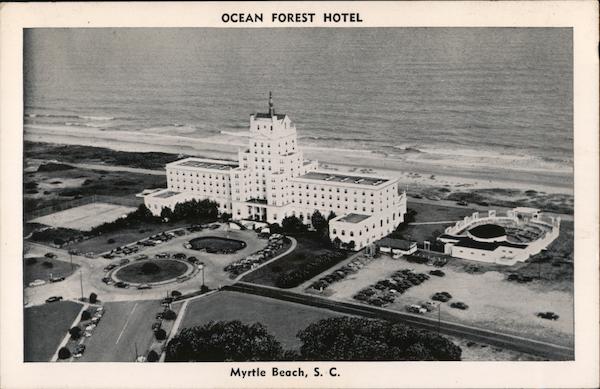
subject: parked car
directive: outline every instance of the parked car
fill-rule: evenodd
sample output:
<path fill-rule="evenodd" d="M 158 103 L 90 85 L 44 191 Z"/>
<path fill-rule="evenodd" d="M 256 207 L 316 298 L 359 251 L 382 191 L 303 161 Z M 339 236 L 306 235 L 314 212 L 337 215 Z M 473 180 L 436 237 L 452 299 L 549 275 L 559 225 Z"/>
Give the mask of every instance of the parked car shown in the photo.
<path fill-rule="evenodd" d="M 40 286 L 46 284 L 46 281 L 39 279 L 38 279 L 29 283 L 29 286 L 33 287 L 38 286 Z"/>
<path fill-rule="evenodd" d="M 537 316 L 544 319 L 551 320 L 557 320 L 559 319 L 559 315 L 558 315 L 553 312 L 552 312 L 548 311 L 550 312 L 541 312 L 537 313 Z"/>
<path fill-rule="evenodd" d="M 183 260 L 187 258 L 187 255 L 184 253 L 177 253 L 172 256 L 174 259 L 178 259 Z"/>
<path fill-rule="evenodd" d="M 427 310 L 429 312 L 430 312 L 436 309 L 437 307 L 438 306 L 434 303 L 429 301 L 426 302 L 421 304 L 421 306 Z"/>
<path fill-rule="evenodd" d="M 46 299 L 46 303 L 58 302 L 59 301 L 63 299 L 63 297 L 61 296 L 53 296 Z"/>
<path fill-rule="evenodd" d="M 116 282 L 114 285 L 119 288 L 129 288 L 129 284 L 126 283 L 122 281 L 118 281 L 120 282 Z"/>
<path fill-rule="evenodd" d="M 462 309 L 460 310 L 465 310 L 469 308 L 465 303 L 461 302 L 454 302 L 449 305 L 453 308 Z"/>
<path fill-rule="evenodd" d="M 112 270 L 118 266 L 114 264 L 111 264 L 107 265 L 104 269 L 104 271 L 108 272 L 108 271 Z"/>
<path fill-rule="evenodd" d="M 65 280 L 65 277 L 52 277 L 48 280 L 53 283 L 58 282 Z"/>
<path fill-rule="evenodd" d="M 443 271 L 439 270 L 436 269 L 436 270 L 429 271 L 429 274 L 440 277 L 444 277 L 445 275 L 445 273 Z"/>
<path fill-rule="evenodd" d="M 85 352 L 86 347 L 84 344 L 81 344 L 77 345 L 73 353 L 73 357 L 78 358 L 82 357 L 84 352 Z"/>
<path fill-rule="evenodd" d="M 142 284 L 136 287 L 138 288 L 136 289 L 140 290 L 147 289 L 151 289 L 152 287 L 150 285 L 146 284 Z"/>
<path fill-rule="evenodd" d="M 459 201 L 455 204 L 462 206 L 466 206 L 469 204 L 465 201 Z"/>
<path fill-rule="evenodd" d="M 439 292 L 437 293 L 436 293 L 432 296 L 432 300 L 443 302 L 446 302 L 450 300 L 452 296 L 449 293 L 445 292 Z"/>
<path fill-rule="evenodd" d="M 55 253 L 49 252 L 44 255 L 47 258 L 53 259 L 57 258 L 57 255 Z"/>
<path fill-rule="evenodd" d="M 211 224 L 210 226 L 209 224 L 209 229 L 214 230 L 219 228 L 220 227 L 219 224 Z"/>
<path fill-rule="evenodd" d="M 422 314 L 427 312 L 427 309 L 424 308 L 419 305 L 413 304 L 411 305 L 406 306 L 406 309 L 408 312 Z"/>

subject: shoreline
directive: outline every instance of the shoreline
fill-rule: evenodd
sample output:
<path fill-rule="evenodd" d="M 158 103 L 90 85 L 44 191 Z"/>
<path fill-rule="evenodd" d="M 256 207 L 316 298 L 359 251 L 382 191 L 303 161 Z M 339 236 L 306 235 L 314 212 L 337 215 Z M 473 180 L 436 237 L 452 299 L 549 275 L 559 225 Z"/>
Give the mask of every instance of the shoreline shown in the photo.
<path fill-rule="evenodd" d="M 307 147 L 301 146 L 307 159 L 318 160 L 322 168 L 344 172 L 367 168 L 370 174 L 397 177 L 403 186 L 442 186 L 469 189 L 487 189 L 500 187 L 508 189 L 527 190 L 535 190 L 549 193 L 573 195 L 573 175 L 562 172 L 543 171 L 530 169 L 519 169 L 493 168 L 477 166 L 463 167 L 459 168 L 429 161 L 414 161 L 377 157 L 368 151 L 357 152 L 329 150 L 324 148 Z M 246 147 L 239 137 L 226 140 L 213 138 L 196 139 L 166 135 L 125 133 L 117 131 L 100 131 L 80 129 L 63 129 L 59 132 L 54 128 L 25 126 L 24 140 L 34 142 L 101 147 L 119 151 L 136 152 L 160 152 L 178 155 L 182 154 L 208 158 L 237 160 L 238 149 Z"/>

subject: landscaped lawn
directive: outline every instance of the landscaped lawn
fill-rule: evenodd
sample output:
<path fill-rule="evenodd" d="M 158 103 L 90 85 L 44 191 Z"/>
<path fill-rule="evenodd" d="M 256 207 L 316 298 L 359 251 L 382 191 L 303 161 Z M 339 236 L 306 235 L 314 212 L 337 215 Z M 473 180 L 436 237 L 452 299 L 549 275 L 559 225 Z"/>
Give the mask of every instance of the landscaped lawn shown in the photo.
<path fill-rule="evenodd" d="M 300 340 L 296 338 L 296 334 L 313 322 L 323 319 L 341 315 L 328 310 L 268 298 L 254 295 L 249 295 L 233 292 L 219 292 L 210 296 L 189 302 L 184 318 L 178 330 L 205 324 L 212 320 L 217 321 L 223 321 L 239 320 L 247 324 L 259 322 L 266 326 L 269 332 L 274 335 L 285 349 L 298 349 L 301 344 Z"/>
<path fill-rule="evenodd" d="M 241 249 L 246 246 L 245 242 L 239 240 L 217 237 L 208 236 L 204 237 L 201 237 L 190 240 L 190 244 L 192 249 L 197 250 L 201 250 L 205 249 L 209 252 L 215 252 L 217 253 L 225 251 L 232 253 Z"/>
<path fill-rule="evenodd" d="M 321 242 L 309 236 L 294 236 L 297 241 L 297 246 L 295 250 L 287 255 L 256 270 L 243 277 L 242 280 L 248 282 L 271 286 L 275 286 L 277 278 L 282 274 L 292 271 L 299 268 L 308 260 L 313 257 L 333 251 L 332 249 L 326 246 Z M 308 279 L 312 278 L 314 275 L 307 278 Z"/>
<path fill-rule="evenodd" d="M 69 301 L 62 301 L 28 308 L 24 308 L 24 358 L 26 362 L 46 362 L 50 360 L 62 340 L 67 333 L 81 308 L 81 304 Z"/>
<path fill-rule="evenodd" d="M 125 266 L 117 271 L 116 277 L 125 282 L 138 283 L 149 283 L 162 281 L 175 278 L 185 273 L 188 268 L 188 265 L 182 262 L 175 260 L 150 260 L 148 261 L 139 261 Z M 157 272 L 144 273 L 144 267 L 153 264 L 159 267 Z"/>
<path fill-rule="evenodd" d="M 36 262 L 33 264 L 27 264 L 29 259 L 24 261 L 24 270 L 23 285 L 28 286 L 30 282 L 38 279 L 48 281 L 51 275 L 53 278 L 66 277 L 72 274 L 79 266 L 73 263 L 73 268 L 71 268 L 71 263 L 60 260 L 43 257 L 35 258 Z M 51 264 L 51 267 L 45 264 L 46 263 Z"/>

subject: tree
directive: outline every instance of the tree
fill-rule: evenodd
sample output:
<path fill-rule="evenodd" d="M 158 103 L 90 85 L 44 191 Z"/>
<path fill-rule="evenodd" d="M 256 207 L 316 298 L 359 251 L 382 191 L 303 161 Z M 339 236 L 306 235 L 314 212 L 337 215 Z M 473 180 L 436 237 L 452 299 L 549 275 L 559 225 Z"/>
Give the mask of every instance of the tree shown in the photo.
<path fill-rule="evenodd" d="M 169 222 L 173 217 L 173 211 L 168 207 L 163 207 L 160 215 L 161 219 L 165 222 Z"/>
<path fill-rule="evenodd" d="M 96 293 L 91 293 L 89 296 L 89 302 L 92 304 L 94 304 L 98 301 L 97 300 L 98 297 Z"/>
<path fill-rule="evenodd" d="M 302 342 L 300 353 L 303 360 L 340 360 L 344 361 L 383 360 L 460 360 L 462 350 L 446 338 L 426 331 L 413 329 L 403 324 L 371 319 L 352 317 L 336 317 L 315 322 L 299 332 L 297 336 Z"/>
<path fill-rule="evenodd" d="M 234 361 L 238 362 L 245 361 L 271 361 L 279 359 L 283 351 L 281 345 L 267 330 L 262 324 L 258 323 L 247 325 L 237 320 L 235 321 L 222 321 L 216 322 L 212 321 L 202 326 L 193 327 L 184 329 L 167 344 L 166 351 L 166 361 L 170 362 L 205 361 Z"/>
<path fill-rule="evenodd" d="M 166 339 L 167 335 L 165 330 L 161 328 L 154 332 L 156 340 L 162 340 Z"/>
<path fill-rule="evenodd" d="M 81 315 L 81 320 L 84 321 L 89 320 L 91 317 L 91 315 L 89 311 L 88 310 L 84 310 Z M 77 328 L 79 328 L 78 326 Z"/>
<path fill-rule="evenodd" d="M 306 227 L 298 217 L 294 216 L 287 216 L 282 221 L 282 229 L 284 233 L 294 234 L 295 233 L 301 233 L 306 231 Z"/>
<path fill-rule="evenodd" d="M 177 314 L 172 310 L 168 310 L 163 313 L 163 319 L 166 320 L 175 320 L 177 316 Z"/>
<path fill-rule="evenodd" d="M 342 244 L 342 242 L 339 237 L 335 237 L 337 238 L 334 238 L 333 242 L 332 242 L 335 248 L 340 248 Z"/>
<path fill-rule="evenodd" d="M 153 350 L 152 350 L 148 353 L 147 358 L 147 362 L 156 362 L 159 360 L 159 356 L 157 352 Z"/>
<path fill-rule="evenodd" d="M 58 359 L 65 360 L 63 359 L 67 359 L 71 357 L 71 353 L 69 349 L 65 347 L 63 347 L 59 350 L 58 355 Z"/>
<path fill-rule="evenodd" d="M 72 327 L 69 331 L 70 337 L 76 340 L 80 338 L 81 336 L 82 331 L 80 327 L 76 326 L 74 327 Z"/>
<path fill-rule="evenodd" d="M 352 240 L 350 241 L 346 244 L 346 248 L 351 251 L 354 250 L 355 246 L 355 242 L 356 241 Z"/>
<path fill-rule="evenodd" d="M 228 213 L 224 213 L 221 215 L 221 219 L 225 222 L 227 222 L 232 219 L 232 214 Z"/>
<path fill-rule="evenodd" d="M 328 229 L 328 222 L 318 210 L 315 210 L 313 214 L 312 213 L 311 222 L 313 227 L 317 232 L 321 233 L 324 229 Z"/>
<path fill-rule="evenodd" d="M 333 211 L 330 211 L 329 216 L 328 214 L 327 220 L 328 222 L 333 219 L 337 216 Z"/>

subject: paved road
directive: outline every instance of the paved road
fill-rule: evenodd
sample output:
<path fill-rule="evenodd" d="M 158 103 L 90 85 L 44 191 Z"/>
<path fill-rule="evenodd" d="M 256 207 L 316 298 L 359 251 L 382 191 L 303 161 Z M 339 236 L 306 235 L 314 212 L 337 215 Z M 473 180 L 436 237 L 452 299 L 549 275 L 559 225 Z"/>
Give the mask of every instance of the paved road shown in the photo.
<path fill-rule="evenodd" d="M 78 360 L 85 362 L 134 362 L 136 355 L 136 346 L 139 355 L 146 355 L 153 337 L 152 325 L 155 320 L 155 315 L 162 310 L 159 300 L 143 301 L 109 302 L 104 304 L 105 313 L 98 325 L 92 332 L 92 336 L 86 339 L 86 350 L 83 357 Z"/>
<path fill-rule="evenodd" d="M 276 299 L 324 308 L 343 313 L 400 322 L 409 325 L 449 335 L 508 349 L 540 356 L 552 360 L 574 360 L 574 351 L 567 347 L 487 330 L 443 321 L 439 322 L 435 320 L 421 316 L 364 305 L 337 301 L 311 295 L 283 290 L 276 288 L 242 282 L 237 283 L 223 288 L 223 290 L 228 290 L 259 295 Z"/>
<path fill-rule="evenodd" d="M 27 287 L 24 291 L 26 301 L 31 305 L 43 304 L 46 299 L 51 296 L 62 296 L 66 299 L 81 299 L 81 287 L 83 283 L 83 294 L 86 298 L 92 292 L 96 293 L 101 301 L 123 301 L 156 299 L 164 297 L 169 291 L 176 290 L 186 293 L 198 290 L 202 281 L 201 272 L 197 272 L 193 278 L 184 282 L 167 284 L 162 286 L 156 286 L 149 290 L 121 289 L 104 284 L 101 280 L 106 274 L 103 269 L 110 263 L 118 263 L 119 259 L 110 261 L 100 257 L 94 258 L 72 255 L 73 263 L 81 266 L 76 272 L 61 282 L 51 283 L 36 287 Z M 223 269 L 225 265 L 266 247 L 267 241 L 263 239 L 258 239 L 252 231 L 227 231 L 222 227 L 216 230 L 207 230 L 178 237 L 157 246 L 144 248 L 136 254 L 145 254 L 152 256 L 160 252 L 183 252 L 189 255 L 193 255 L 205 262 L 205 276 L 206 284 L 213 289 L 234 282 Z M 184 248 L 183 244 L 190 239 L 206 235 L 227 236 L 233 238 L 239 238 L 247 242 L 247 246 L 234 254 L 216 254 L 212 255 Z M 31 247 L 30 253 L 42 256 L 49 251 L 58 255 L 57 259 L 67 262 L 71 261 L 67 250 L 52 248 L 38 243 L 26 242 Z"/>

